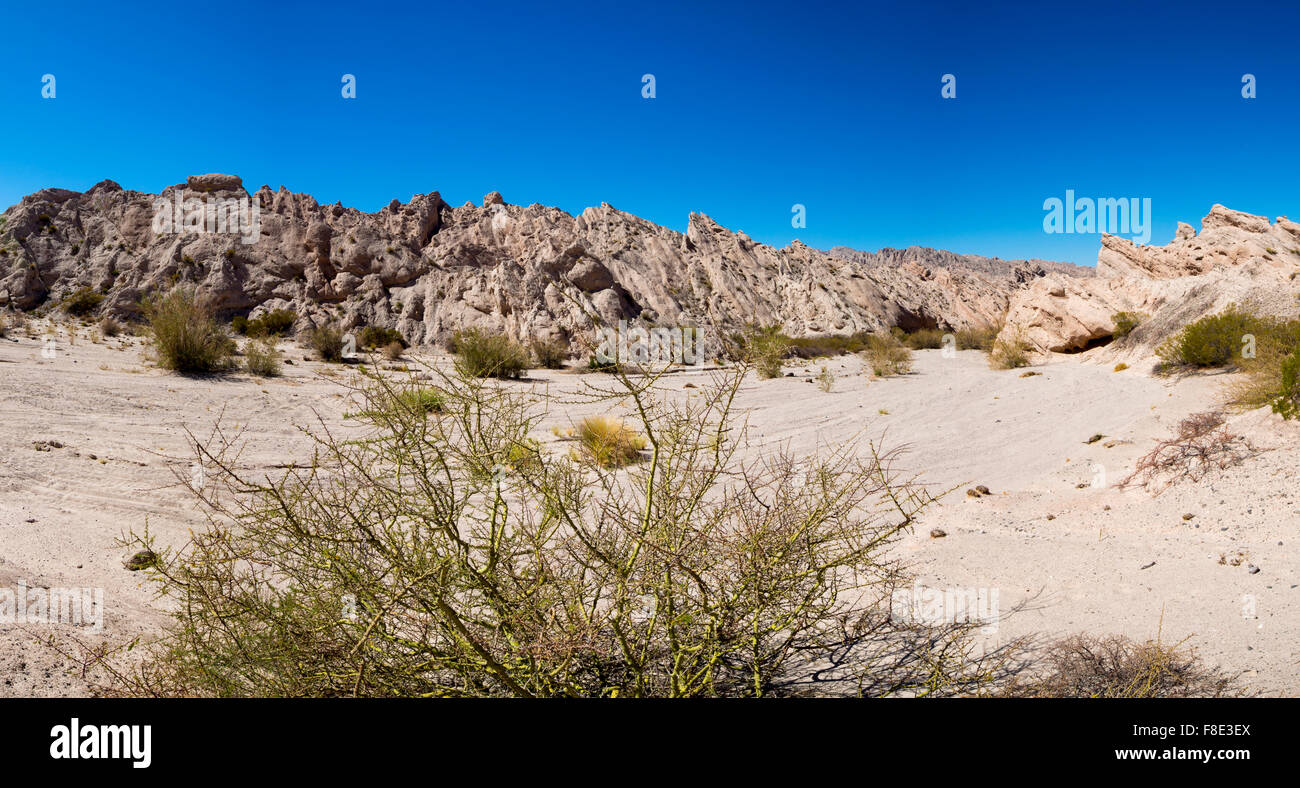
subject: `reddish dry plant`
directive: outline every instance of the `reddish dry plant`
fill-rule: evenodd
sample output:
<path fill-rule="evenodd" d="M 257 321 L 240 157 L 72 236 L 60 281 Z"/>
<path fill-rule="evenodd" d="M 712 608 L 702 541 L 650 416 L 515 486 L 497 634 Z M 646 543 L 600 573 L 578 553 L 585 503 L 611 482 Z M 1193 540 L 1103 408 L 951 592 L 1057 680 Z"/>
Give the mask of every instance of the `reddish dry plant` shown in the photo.
<path fill-rule="evenodd" d="M 1206 411 L 1189 416 L 1180 422 L 1174 436 L 1158 440 L 1154 449 L 1138 460 L 1134 471 L 1120 483 L 1121 488 L 1136 483 L 1157 495 L 1179 481 L 1197 482 L 1213 471 L 1220 471 L 1239 464 L 1249 457 L 1258 453 L 1258 449 L 1242 436 L 1229 432 L 1225 426 L 1225 415 L 1220 411 Z"/>

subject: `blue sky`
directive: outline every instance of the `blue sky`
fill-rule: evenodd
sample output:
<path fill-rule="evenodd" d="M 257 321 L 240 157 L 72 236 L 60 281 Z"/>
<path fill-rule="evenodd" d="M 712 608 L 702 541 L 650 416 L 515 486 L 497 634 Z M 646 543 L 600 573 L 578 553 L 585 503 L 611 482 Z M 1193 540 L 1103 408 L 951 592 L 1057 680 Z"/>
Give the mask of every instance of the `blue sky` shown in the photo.
<path fill-rule="evenodd" d="M 1300 217 L 1300 53 L 1297 5 L 1092 3 L 1075 10 L 1039 2 L 988 7 L 979 3 L 498 3 L 329 4 L 325 3 L 27 4 L 6 8 L 5 45 L 0 50 L 0 207 L 47 185 L 83 190 L 105 178 L 151 193 L 200 171 L 239 173 L 251 191 L 266 182 L 373 212 L 395 198 L 436 190 L 455 205 L 498 189 L 511 203 L 556 205 L 573 213 L 601 201 L 680 230 L 694 210 L 776 246 L 797 238 L 821 248 L 842 244 L 864 249 L 917 244 L 990 255 L 1095 262 L 1099 235 L 1045 234 L 1043 201 L 1072 189 L 1078 196 L 1151 198 L 1154 243 L 1168 242 L 1179 219 L 1196 224 L 1215 201 L 1254 213 Z M 1242 74 L 1256 75 L 1258 98 L 1241 98 Z M 956 75 L 956 99 L 939 96 L 944 73 Z M 357 99 L 340 95 L 344 73 L 357 77 Z M 807 227 L 791 227 L 793 204 L 806 205 Z M 43 74 L 56 76 L 56 98 L 41 98 Z M 655 74 L 656 98 L 643 99 L 641 76 Z"/>

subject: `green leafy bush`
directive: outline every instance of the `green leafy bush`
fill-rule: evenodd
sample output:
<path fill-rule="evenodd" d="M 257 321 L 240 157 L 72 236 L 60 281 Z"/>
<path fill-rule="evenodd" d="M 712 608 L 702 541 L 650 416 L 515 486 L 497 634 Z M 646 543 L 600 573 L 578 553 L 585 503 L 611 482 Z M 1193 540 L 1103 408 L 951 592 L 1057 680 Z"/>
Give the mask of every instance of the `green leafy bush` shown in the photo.
<path fill-rule="evenodd" d="M 752 325 L 732 339 L 735 346 L 733 353 L 741 360 L 753 365 L 759 377 L 767 379 L 779 377 L 782 372 L 782 362 L 794 344 L 793 340 L 782 332 L 779 325 L 766 326 Z"/>
<path fill-rule="evenodd" d="M 253 337 L 282 337 L 287 335 L 291 330 L 297 318 L 297 314 L 290 310 L 271 310 L 258 318 L 250 319 L 243 316 L 237 316 L 232 319 L 232 327 L 236 333 Z"/>
<path fill-rule="evenodd" d="M 942 347 L 945 334 L 940 328 L 923 328 L 905 335 L 902 340 L 907 346 L 913 349 L 938 349 Z"/>
<path fill-rule="evenodd" d="M 1281 364 L 1280 385 L 1281 391 L 1272 404 L 1273 412 L 1280 414 L 1285 420 L 1300 418 L 1300 345 Z"/>
<path fill-rule="evenodd" d="M 89 288 L 81 288 L 66 298 L 63 302 L 63 306 L 68 313 L 78 316 L 84 316 L 96 310 L 104 300 L 104 295 Z"/>
<path fill-rule="evenodd" d="M 1144 322 L 1147 316 L 1140 313 L 1128 311 L 1123 311 L 1112 314 L 1112 321 L 1115 327 L 1112 334 L 1116 338 L 1122 338 L 1128 335 L 1139 325 Z"/>
<path fill-rule="evenodd" d="M 358 344 L 364 348 L 381 348 L 393 342 L 400 343 L 404 348 L 406 344 L 404 337 L 396 329 L 367 325 L 358 333 Z"/>
<path fill-rule="evenodd" d="M 343 352 L 346 340 L 344 332 L 332 326 L 321 326 L 312 330 L 308 338 L 309 346 L 316 351 L 322 360 L 328 362 L 339 362 L 343 360 Z"/>
<path fill-rule="evenodd" d="M 587 372 L 613 374 L 620 372 L 621 367 L 614 361 L 601 361 L 597 355 L 593 354 L 588 357 Z"/>
<path fill-rule="evenodd" d="M 531 344 L 532 355 L 538 365 L 546 369 L 562 369 L 569 352 L 564 344 L 553 340 L 534 340 Z"/>
<path fill-rule="evenodd" d="M 268 311 L 260 317 L 246 322 L 246 333 L 253 337 L 279 337 L 286 336 L 291 330 L 297 318 L 297 314 L 290 310 L 279 309 Z"/>
<path fill-rule="evenodd" d="M 829 335 L 808 337 L 788 338 L 789 348 L 787 355 L 805 359 L 812 359 L 858 353 L 866 348 L 868 332 L 858 332 L 850 335 Z"/>
<path fill-rule="evenodd" d="M 494 377 L 504 379 L 520 378 L 531 367 L 528 353 L 519 343 L 503 334 L 493 333 L 472 327 L 456 332 L 452 342 L 457 359 L 458 366 L 465 374 L 478 378 Z"/>
<path fill-rule="evenodd" d="M 1243 350 L 1249 348 L 1254 357 L 1269 351 L 1269 348 L 1292 348 L 1300 343 L 1300 321 L 1260 316 L 1234 304 L 1219 313 L 1204 317 L 1187 325 L 1158 348 L 1157 353 L 1167 366 L 1219 367 L 1240 363 L 1243 359 Z"/>

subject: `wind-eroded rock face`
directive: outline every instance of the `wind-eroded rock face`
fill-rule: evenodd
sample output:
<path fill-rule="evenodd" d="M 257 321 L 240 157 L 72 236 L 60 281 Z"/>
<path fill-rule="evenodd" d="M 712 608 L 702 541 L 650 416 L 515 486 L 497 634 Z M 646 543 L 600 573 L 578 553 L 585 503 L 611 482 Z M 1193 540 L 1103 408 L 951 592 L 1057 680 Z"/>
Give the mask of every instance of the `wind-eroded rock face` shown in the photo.
<path fill-rule="evenodd" d="M 136 312 L 142 295 L 190 282 L 210 296 L 224 317 L 287 307 L 299 314 L 299 329 L 328 322 L 347 328 L 368 324 L 397 328 L 413 343 L 431 343 L 469 325 L 505 331 L 519 338 L 569 340 L 591 329 L 590 313 L 610 324 L 625 319 L 660 325 L 698 325 L 726 331 L 750 322 L 779 323 L 792 335 L 843 333 L 895 326 L 957 328 L 998 321 L 1014 293 L 1048 274 L 1069 282 L 1088 280 L 1091 269 L 1039 261 L 1000 261 L 916 248 L 870 254 L 839 248 L 827 254 L 797 242 L 779 250 L 724 228 L 703 214 L 691 214 L 686 234 L 675 232 L 603 204 L 573 216 L 553 207 L 510 205 L 495 191 L 478 205 L 448 206 L 437 192 L 393 202 L 375 214 L 317 202 L 311 196 L 265 186 L 249 196 L 237 175 L 197 175 L 156 195 L 125 190 L 108 180 L 83 193 L 53 188 L 37 192 L 6 211 L 0 241 L 0 307 L 35 309 L 87 286 L 105 294 L 104 310 L 122 317 Z M 242 198 L 255 211 L 253 227 L 245 220 L 236 232 L 158 231 L 156 203 L 182 207 L 192 201 L 235 203 Z"/>
<path fill-rule="evenodd" d="M 1103 235 L 1095 278 L 1064 277 L 1051 272 L 1012 296 L 1003 337 L 1018 331 L 1040 351 L 1068 352 L 1082 350 L 1110 339 L 1114 331 L 1113 314 L 1123 311 L 1141 312 L 1149 316 L 1125 345 L 1127 352 L 1146 352 L 1184 325 L 1236 303 L 1268 315 L 1296 316 L 1300 284 L 1300 225 L 1281 216 L 1271 225 L 1268 219 L 1215 205 L 1203 220 L 1199 235 L 1190 225 L 1180 222 L 1174 240 L 1164 246 L 1140 246 L 1117 236 Z"/>

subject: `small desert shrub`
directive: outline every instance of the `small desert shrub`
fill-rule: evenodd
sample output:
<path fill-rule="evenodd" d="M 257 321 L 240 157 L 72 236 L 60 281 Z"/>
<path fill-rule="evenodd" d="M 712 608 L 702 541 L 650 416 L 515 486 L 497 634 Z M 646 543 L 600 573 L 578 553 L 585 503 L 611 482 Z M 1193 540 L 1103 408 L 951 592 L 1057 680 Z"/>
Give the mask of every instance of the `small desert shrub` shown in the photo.
<path fill-rule="evenodd" d="M 989 361 L 991 366 L 997 369 L 1014 369 L 1026 366 L 1030 363 L 1030 345 L 1025 339 L 1021 330 L 1017 327 L 1012 331 L 1010 336 L 1000 337 L 994 341 L 989 352 Z"/>
<path fill-rule="evenodd" d="M 1122 311 L 1112 315 L 1112 321 L 1115 327 L 1112 333 L 1115 338 L 1123 338 L 1129 334 L 1148 317 L 1141 313 L 1126 311 Z"/>
<path fill-rule="evenodd" d="M 527 351 L 517 342 L 504 334 L 491 333 L 480 329 L 472 328 L 459 331 L 453 336 L 452 346 L 457 357 L 457 365 L 464 373 L 477 378 L 494 377 L 504 379 L 520 378 L 531 366 Z"/>
<path fill-rule="evenodd" d="M 574 435 L 582 447 L 587 458 L 602 468 L 614 468 L 629 464 L 639 459 L 641 450 L 646 447 L 646 440 L 629 427 L 621 419 L 599 416 L 582 419 L 575 428 Z"/>
<path fill-rule="evenodd" d="M 1237 465 L 1258 451 L 1247 439 L 1226 430 L 1224 415 L 1218 411 L 1208 411 L 1191 415 L 1181 421 L 1172 437 L 1158 440 L 1152 451 L 1138 460 L 1134 471 L 1120 483 L 1121 487 L 1137 484 L 1158 495 L 1170 486 L 1181 481 L 1197 482 L 1212 472 L 1219 471 Z"/>
<path fill-rule="evenodd" d="M 1205 317 L 1187 325 L 1177 334 L 1167 340 L 1158 348 L 1157 353 L 1166 364 L 1200 367 L 1213 367 L 1226 365 L 1238 354 L 1246 336 L 1254 333 L 1254 321 L 1251 315 L 1233 306 L 1218 314 Z"/>
<path fill-rule="evenodd" d="M 1222 312 L 1202 318 L 1189 324 L 1162 344 L 1157 351 L 1165 366 L 1219 367 L 1235 364 L 1240 365 L 1244 349 L 1251 347 L 1256 357 L 1281 350 L 1283 354 L 1300 344 L 1300 320 L 1284 320 L 1256 315 L 1237 305 L 1231 305 Z"/>
<path fill-rule="evenodd" d="M 399 404 L 413 412 L 427 414 L 443 412 L 445 399 L 441 392 L 436 389 L 428 387 L 419 387 L 405 390 L 398 393 L 395 399 Z"/>
<path fill-rule="evenodd" d="M 786 354 L 805 359 L 829 357 L 861 352 L 866 346 L 867 332 L 860 332 L 850 335 L 831 335 L 793 338 L 789 339 L 789 348 Z"/>
<path fill-rule="evenodd" d="M 618 374 L 621 370 L 620 366 L 614 361 L 603 361 L 596 355 L 594 354 L 588 357 L 587 371 L 595 373 Z"/>
<path fill-rule="evenodd" d="M 245 367 L 248 372 L 257 376 L 268 377 L 278 376 L 281 371 L 281 363 L 282 355 L 273 342 L 258 340 L 246 342 L 244 349 Z"/>
<path fill-rule="evenodd" d="M 249 321 L 246 316 L 235 316 L 232 320 L 232 328 L 238 335 L 247 335 Z"/>
<path fill-rule="evenodd" d="M 531 349 L 534 360 L 541 367 L 547 369 L 562 369 L 566 358 L 568 354 L 567 349 L 562 343 L 554 340 L 534 340 L 531 344 Z"/>
<path fill-rule="evenodd" d="M 294 311 L 278 309 L 266 313 L 255 321 L 250 321 L 250 329 L 254 328 L 254 324 L 260 323 L 261 332 L 268 336 L 286 336 L 292 329 L 297 317 Z"/>
<path fill-rule="evenodd" d="M 1128 369 L 1130 366 L 1123 362 L 1120 362 L 1115 365 L 1112 372 L 1120 372 Z"/>
<path fill-rule="evenodd" d="M 444 413 L 447 397 L 439 388 L 412 383 L 405 384 L 387 383 L 380 387 L 371 387 L 363 397 L 363 409 L 358 412 L 345 414 L 346 418 L 358 418 L 380 427 L 392 427 L 413 418 L 422 420 L 432 414 Z M 373 374 L 363 373 L 373 380 L 378 380 Z"/>
<path fill-rule="evenodd" d="M 994 341 L 1000 332 L 1002 327 L 998 325 L 986 325 L 978 326 L 960 329 L 955 332 L 956 345 L 959 350 L 979 350 L 987 352 L 992 350 Z"/>
<path fill-rule="evenodd" d="M 159 365 L 177 372 L 204 373 L 220 371 L 228 368 L 230 358 L 235 350 L 234 342 L 216 321 L 210 308 L 191 287 L 177 287 L 165 295 L 151 295 L 142 302 L 142 308 L 149 327 L 149 333 Z"/>
<path fill-rule="evenodd" d="M 1272 402 L 1272 410 L 1287 420 L 1300 418 L 1300 345 L 1282 362 L 1280 374 L 1280 391 Z"/>
<path fill-rule="evenodd" d="M 1225 403 L 1229 408 L 1239 411 L 1271 406 L 1283 392 L 1283 368 L 1293 349 L 1272 341 L 1257 346 L 1255 357 L 1238 359 L 1234 364 L 1242 373 L 1231 378 L 1226 387 Z"/>
<path fill-rule="evenodd" d="M 116 337 L 121 333 L 122 327 L 114 318 L 106 315 L 99 323 L 99 331 L 103 337 Z"/>
<path fill-rule="evenodd" d="M 1255 328 L 1253 354 L 1244 354 L 1234 359 L 1231 364 L 1242 372 L 1228 384 L 1226 404 L 1233 409 L 1244 410 L 1275 405 L 1287 389 L 1283 379 L 1287 360 L 1300 350 L 1300 320 L 1263 319 Z"/>
<path fill-rule="evenodd" d="M 292 328 L 297 318 L 296 313 L 289 310 L 272 310 L 255 319 L 249 319 L 237 317 L 232 320 L 232 325 L 237 332 L 253 337 L 278 337 L 287 335 Z"/>
<path fill-rule="evenodd" d="M 405 350 L 405 348 L 401 342 L 393 341 L 383 346 L 382 351 L 386 359 L 390 361 L 396 361 L 401 358 Z"/>
<path fill-rule="evenodd" d="M 1157 640 L 1139 643 L 1121 636 L 1100 637 L 1085 635 L 1076 635 L 1051 644 L 1043 654 L 1041 666 L 1031 671 L 1029 678 L 1018 678 L 1003 694 L 1016 697 L 1101 698 L 1227 697 L 1243 694 L 1237 677 L 1204 665 L 1193 650 L 1181 644 L 1167 645 Z"/>
<path fill-rule="evenodd" d="M 822 391 L 828 393 L 832 391 L 835 378 L 826 366 L 822 366 L 819 373 L 816 378 L 818 386 Z"/>
<path fill-rule="evenodd" d="M 782 332 L 779 325 L 760 326 L 751 324 L 741 333 L 733 337 L 731 355 L 735 358 L 753 365 L 759 378 L 769 379 L 779 377 L 782 372 L 782 362 L 795 342 Z"/>
<path fill-rule="evenodd" d="M 0 313 L 0 338 L 11 334 L 24 334 L 30 337 L 34 335 L 35 330 L 33 324 L 29 323 L 25 315 L 20 312 L 13 312 L 9 313 Z"/>
<path fill-rule="evenodd" d="M 85 316 L 97 309 L 104 299 L 103 295 L 89 288 L 83 288 L 76 291 L 64 300 L 63 305 L 68 313 L 78 316 Z"/>
<path fill-rule="evenodd" d="M 937 328 L 924 328 L 905 335 L 902 340 L 910 349 L 938 349 L 942 347 L 945 332 Z"/>
<path fill-rule="evenodd" d="M 911 372 L 912 358 L 912 351 L 891 335 L 874 334 L 868 337 L 863 356 L 875 376 L 883 377 Z"/>
<path fill-rule="evenodd" d="M 364 348 L 381 348 L 388 344 L 395 342 L 405 345 L 405 341 L 401 333 L 394 329 L 368 325 L 362 329 L 358 335 L 358 344 Z"/>
<path fill-rule="evenodd" d="M 322 326 L 314 329 L 309 334 L 308 343 L 311 348 L 316 351 L 322 360 L 328 362 L 342 362 L 346 339 L 345 333 L 339 329 L 331 326 Z"/>

